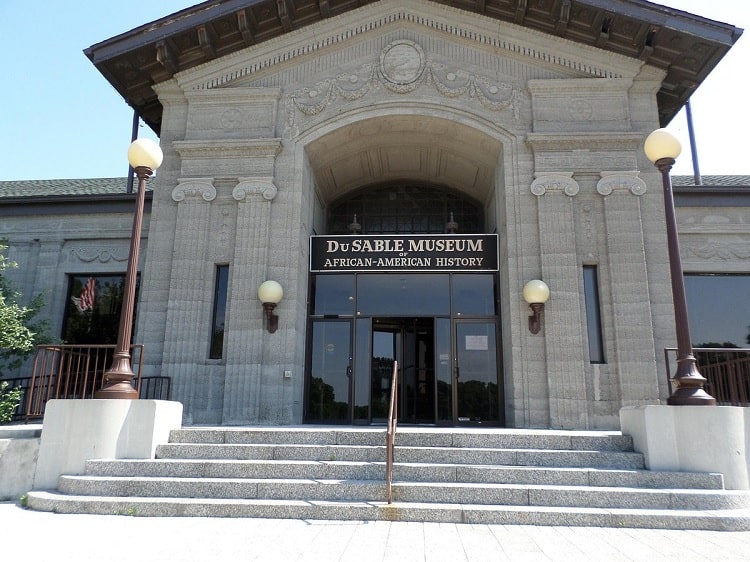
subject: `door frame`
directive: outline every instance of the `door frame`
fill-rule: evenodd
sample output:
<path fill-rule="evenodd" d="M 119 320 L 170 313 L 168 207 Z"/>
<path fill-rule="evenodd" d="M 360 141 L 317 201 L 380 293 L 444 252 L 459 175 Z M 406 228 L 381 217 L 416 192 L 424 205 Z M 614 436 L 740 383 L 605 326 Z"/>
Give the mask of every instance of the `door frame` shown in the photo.
<path fill-rule="evenodd" d="M 504 375 L 502 377 L 502 343 L 500 339 L 500 327 L 499 318 L 492 319 L 486 318 L 457 318 L 453 317 L 451 323 L 451 347 L 453 426 L 458 427 L 505 427 Z M 494 325 L 494 339 L 495 379 L 497 386 L 497 418 L 493 420 L 460 420 L 459 415 L 459 355 L 458 343 L 459 332 L 458 327 L 464 324 L 489 324 Z"/>

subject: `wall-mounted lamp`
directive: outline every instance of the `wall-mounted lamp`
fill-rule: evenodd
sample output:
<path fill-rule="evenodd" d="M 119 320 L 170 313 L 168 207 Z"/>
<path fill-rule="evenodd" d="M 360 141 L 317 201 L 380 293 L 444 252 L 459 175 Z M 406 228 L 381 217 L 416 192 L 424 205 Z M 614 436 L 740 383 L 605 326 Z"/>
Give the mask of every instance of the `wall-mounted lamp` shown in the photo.
<path fill-rule="evenodd" d="M 527 282 L 523 289 L 523 298 L 531 307 L 533 314 L 529 316 L 529 329 L 532 334 L 538 334 L 541 328 L 541 315 L 544 309 L 544 305 L 550 296 L 550 291 L 548 285 L 544 282 L 540 280 L 532 280 Z"/>
<path fill-rule="evenodd" d="M 277 281 L 269 280 L 261 284 L 258 290 L 258 297 L 262 304 L 266 319 L 266 327 L 269 333 L 274 333 L 278 327 L 278 315 L 273 314 L 275 307 L 281 300 L 283 296 L 283 288 Z"/>

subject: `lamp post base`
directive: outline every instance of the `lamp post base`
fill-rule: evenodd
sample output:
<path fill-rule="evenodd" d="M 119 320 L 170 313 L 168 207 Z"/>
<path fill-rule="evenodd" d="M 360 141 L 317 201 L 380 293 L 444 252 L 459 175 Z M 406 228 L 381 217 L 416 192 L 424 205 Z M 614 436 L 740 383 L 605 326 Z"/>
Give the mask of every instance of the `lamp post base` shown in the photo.
<path fill-rule="evenodd" d="M 139 399 L 139 393 L 128 381 L 121 381 L 110 385 L 94 393 L 94 398 L 99 399 L 126 399 L 135 400 Z"/>
<path fill-rule="evenodd" d="M 102 388 L 94 393 L 94 399 L 128 399 L 135 400 L 139 398 L 139 392 L 133 387 L 132 382 L 135 376 L 130 366 L 130 354 L 126 351 L 116 351 L 112 365 L 110 369 L 104 373 L 104 384 Z"/>
<path fill-rule="evenodd" d="M 679 406 L 690 405 L 704 405 L 709 406 L 716 405 L 716 399 L 708 394 L 702 387 L 688 386 L 682 386 L 684 387 L 677 388 L 667 400 L 667 405 Z"/>

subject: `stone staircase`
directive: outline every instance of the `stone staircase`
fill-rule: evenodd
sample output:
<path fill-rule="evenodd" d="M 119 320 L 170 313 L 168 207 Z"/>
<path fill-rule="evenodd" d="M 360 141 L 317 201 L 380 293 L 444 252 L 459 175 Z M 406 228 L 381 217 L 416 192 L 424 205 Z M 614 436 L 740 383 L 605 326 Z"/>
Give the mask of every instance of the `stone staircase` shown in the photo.
<path fill-rule="evenodd" d="M 724 530 L 750 530 L 750 493 L 724 490 L 721 474 L 645 471 L 643 456 L 633 451 L 631 439 L 616 432 L 582 432 L 499 429 L 398 428 L 395 453 L 393 503 L 385 503 L 385 429 L 379 428 L 290 427 L 286 428 L 190 428 L 171 431 L 170 443 L 159 446 L 153 460 L 89 460 L 84 475 L 60 477 L 57 491 L 35 491 L 28 494 L 29 508 L 64 513 L 116 514 L 147 516 L 188 516 L 407 521 Z"/>

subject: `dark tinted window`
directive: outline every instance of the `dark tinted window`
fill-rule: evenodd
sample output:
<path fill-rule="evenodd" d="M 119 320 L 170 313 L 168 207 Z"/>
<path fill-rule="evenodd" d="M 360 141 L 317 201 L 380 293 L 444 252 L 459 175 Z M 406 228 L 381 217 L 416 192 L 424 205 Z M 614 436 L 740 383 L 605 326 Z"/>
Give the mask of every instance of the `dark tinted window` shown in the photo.
<path fill-rule="evenodd" d="M 318 275 L 313 277 L 313 281 L 314 285 L 312 293 L 311 313 L 315 315 L 353 315 L 354 311 L 354 275 Z"/>
<path fill-rule="evenodd" d="M 391 316 L 414 315 L 434 316 L 450 314 L 450 304 L 448 275 L 442 274 L 375 274 L 371 275 L 359 275 L 357 279 L 357 314 L 364 315 Z"/>
<path fill-rule="evenodd" d="M 692 343 L 694 347 L 728 347 L 727 343 L 740 348 L 750 347 L 748 340 L 750 336 L 750 275 L 744 274 L 686 274 L 684 278 Z"/>
<path fill-rule="evenodd" d="M 462 274 L 454 274 L 452 277 L 451 286 L 453 302 L 453 314 L 463 316 L 471 315 L 490 316 L 495 316 L 495 306 L 494 275 Z"/>

